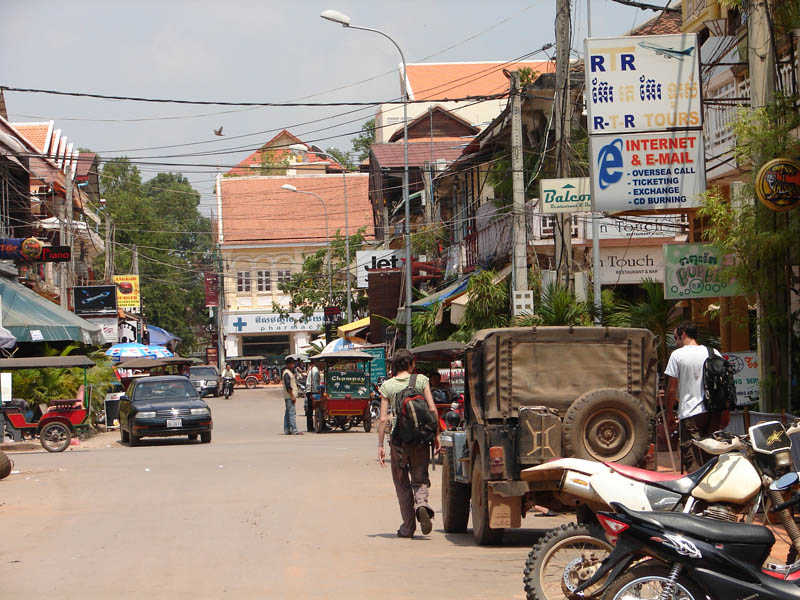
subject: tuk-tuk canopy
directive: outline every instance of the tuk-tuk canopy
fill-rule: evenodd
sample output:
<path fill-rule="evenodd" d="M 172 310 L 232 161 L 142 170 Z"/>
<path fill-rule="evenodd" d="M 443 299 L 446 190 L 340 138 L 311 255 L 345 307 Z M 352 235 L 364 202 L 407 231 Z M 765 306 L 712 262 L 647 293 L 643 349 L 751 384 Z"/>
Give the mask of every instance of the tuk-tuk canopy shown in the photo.
<path fill-rule="evenodd" d="M 430 361 L 446 360 L 449 361 L 461 359 L 465 351 L 466 345 L 460 342 L 454 341 L 439 341 L 413 348 L 409 351 L 419 360 Z"/>
<path fill-rule="evenodd" d="M 148 369 L 167 366 L 169 364 L 166 359 L 138 358 L 135 358 L 126 360 L 116 365 L 118 368 L 129 369 Z"/>
<path fill-rule="evenodd" d="M 253 355 L 253 356 L 226 357 L 225 361 L 227 362 L 254 361 L 259 361 L 266 360 L 264 356 Z"/>
<path fill-rule="evenodd" d="M 375 357 L 371 354 L 357 350 L 344 350 L 342 351 L 321 353 L 310 358 L 311 362 L 332 362 L 349 361 L 370 362 Z"/>
<path fill-rule="evenodd" d="M 171 365 L 201 364 L 203 361 L 199 359 L 191 357 L 181 357 L 176 355 L 172 357 L 161 359 L 160 360 L 165 363 Z"/>
<path fill-rule="evenodd" d="M 19 358 L 12 358 L 0 359 L 0 371 L 40 368 L 89 368 L 95 366 L 95 362 L 86 356 L 80 355 L 74 356 L 62 356 Z"/>

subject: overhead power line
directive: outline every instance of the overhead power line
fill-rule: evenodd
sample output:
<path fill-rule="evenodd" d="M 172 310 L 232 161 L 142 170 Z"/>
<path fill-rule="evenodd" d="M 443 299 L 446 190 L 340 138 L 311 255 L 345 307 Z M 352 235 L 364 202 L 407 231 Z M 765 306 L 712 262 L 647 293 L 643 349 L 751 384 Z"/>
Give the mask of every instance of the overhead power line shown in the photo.
<path fill-rule="evenodd" d="M 188 100 L 109 95 L 81 92 L 64 91 L 29 88 L 21 88 L 1 85 L 0 90 L 12 92 L 45 94 L 62 96 L 81 97 L 109 100 L 154 103 L 163 103 L 197 105 L 237 106 L 246 107 L 326 107 L 349 106 L 377 106 L 383 104 L 396 104 L 401 105 L 405 102 L 400 99 L 359 102 L 352 101 L 342 102 L 241 102 Z M 497 94 L 465 96 L 454 98 L 446 98 L 415 100 L 408 100 L 407 103 L 436 103 L 465 101 L 501 99 L 507 97 L 507 92 Z"/>
<path fill-rule="evenodd" d="M 613 2 L 624 5 L 645 10 L 661 11 L 664 12 L 680 13 L 683 11 L 679 8 L 669 8 L 669 1 L 666 6 L 660 6 L 632 0 L 610 0 Z"/>

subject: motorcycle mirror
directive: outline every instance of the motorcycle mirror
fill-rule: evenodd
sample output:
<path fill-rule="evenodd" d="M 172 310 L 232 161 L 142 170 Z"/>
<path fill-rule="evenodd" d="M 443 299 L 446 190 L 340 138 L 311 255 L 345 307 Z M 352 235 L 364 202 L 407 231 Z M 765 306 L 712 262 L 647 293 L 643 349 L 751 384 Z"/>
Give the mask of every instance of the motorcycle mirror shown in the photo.
<path fill-rule="evenodd" d="M 791 472 L 784 475 L 769 485 L 771 490 L 778 491 L 782 491 L 790 488 L 796 485 L 800 482 L 800 475 L 795 472 Z"/>

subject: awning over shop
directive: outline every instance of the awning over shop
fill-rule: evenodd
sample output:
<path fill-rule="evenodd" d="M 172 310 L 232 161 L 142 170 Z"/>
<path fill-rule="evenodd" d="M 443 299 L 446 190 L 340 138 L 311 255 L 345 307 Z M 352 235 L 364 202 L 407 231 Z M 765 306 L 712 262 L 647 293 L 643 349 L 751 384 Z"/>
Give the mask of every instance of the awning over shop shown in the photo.
<path fill-rule="evenodd" d="M 0 348 L 13 348 L 16 344 L 16 339 L 8 330 L 1 326 L 0 327 Z"/>
<path fill-rule="evenodd" d="M 412 312 L 415 307 L 428 307 L 436 302 L 443 301 L 451 297 L 462 293 L 466 290 L 470 276 L 467 275 L 441 290 L 412 303 Z"/>
<path fill-rule="evenodd" d="M 337 332 L 338 337 L 342 338 L 359 337 L 365 337 L 361 334 L 363 330 L 370 327 L 370 317 L 366 317 L 338 327 Z"/>
<path fill-rule="evenodd" d="M 37 342 L 74 341 L 92 345 L 102 345 L 105 341 L 100 328 L 53 303 L 20 284 L 6 279 L 0 279 L 0 297 L 2 297 L 2 324 L 19 342 Z"/>

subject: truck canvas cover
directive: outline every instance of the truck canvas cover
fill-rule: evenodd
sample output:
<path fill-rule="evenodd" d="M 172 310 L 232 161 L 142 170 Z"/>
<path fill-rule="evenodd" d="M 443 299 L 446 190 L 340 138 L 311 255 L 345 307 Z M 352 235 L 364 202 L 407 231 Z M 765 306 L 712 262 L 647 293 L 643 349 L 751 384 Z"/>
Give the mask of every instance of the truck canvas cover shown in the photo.
<path fill-rule="evenodd" d="M 517 418 L 520 406 L 546 406 L 557 410 L 562 416 L 571 403 L 586 392 L 606 388 L 623 390 L 639 398 L 648 414 L 652 416 L 656 414 L 657 352 L 655 336 L 646 329 L 583 327 L 493 328 L 477 332 L 468 346 L 466 356 L 471 407 L 479 421 L 490 419 Z"/>

